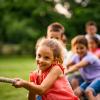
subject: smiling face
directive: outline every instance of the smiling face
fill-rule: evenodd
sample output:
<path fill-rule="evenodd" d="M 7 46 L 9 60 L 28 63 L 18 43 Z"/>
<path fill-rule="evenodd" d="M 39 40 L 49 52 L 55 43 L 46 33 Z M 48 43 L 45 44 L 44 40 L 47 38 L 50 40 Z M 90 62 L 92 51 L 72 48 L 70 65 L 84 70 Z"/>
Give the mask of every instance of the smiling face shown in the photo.
<path fill-rule="evenodd" d="M 84 57 L 86 55 L 87 51 L 87 47 L 85 45 L 81 44 L 77 43 L 79 44 L 77 44 L 74 46 L 75 48 L 76 53 L 80 56 L 80 58 Z"/>
<path fill-rule="evenodd" d="M 39 48 L 38 46 L 36 53 L 36 57 L 37 65 L 41 71 L 43 71 L 50 67 L 54 60 L 53 51 L 49 48 L 51 47 L 44 46 L 40 46 Z"/>

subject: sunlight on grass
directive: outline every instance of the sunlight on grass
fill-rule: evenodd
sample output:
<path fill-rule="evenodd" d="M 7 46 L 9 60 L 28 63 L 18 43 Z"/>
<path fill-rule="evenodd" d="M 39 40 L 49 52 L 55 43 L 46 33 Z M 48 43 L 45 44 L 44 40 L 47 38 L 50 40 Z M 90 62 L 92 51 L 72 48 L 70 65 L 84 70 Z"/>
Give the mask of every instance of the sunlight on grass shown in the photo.
<path fill-rule="evenodd" d="M 36 68 L 36 65 L 34 59 L 31 57 L 0 57 L 0 76 L 13 78 L 18 77 L 22 78 L 26 80 L 28 80 L 29 76 L 29 73 Z M 27 95 L 28 91 L 24 89 L 20 88 L 21 89 L 17 89 L 12 86 L 11 85 L 11 84 L 4 83 L 0 83 L 0 100 L 27 100 Z"/>

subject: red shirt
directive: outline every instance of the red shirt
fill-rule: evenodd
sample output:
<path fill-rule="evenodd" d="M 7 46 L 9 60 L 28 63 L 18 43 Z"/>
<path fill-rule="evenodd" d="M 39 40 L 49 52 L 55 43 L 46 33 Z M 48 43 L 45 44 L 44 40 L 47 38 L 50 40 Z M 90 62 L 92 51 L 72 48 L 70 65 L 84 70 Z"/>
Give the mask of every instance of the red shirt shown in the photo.
<path fill-rule="evenodd" d="M 64 77 L 66 76 L 62 77 L 56 80 L 52 86 L 44 93 L 45 94 L 41 96 L 42 98 L 42 100 L 78 100 L 78 99 L 74 94 L 72 89 L 66 77 Z M 64 73 L 63 68 L 60 64 L 54 64 L 51 66 L 40 75 L 39 75 L 38 71 L 37 73 L 33 73 L 33 71 L 30 75 L 30 81 L 36 83 L 38 85 L 40 85 L 42 82 L 46 77 L 50 71 L 52 67 L 59 66 L 62 70 Z"/>

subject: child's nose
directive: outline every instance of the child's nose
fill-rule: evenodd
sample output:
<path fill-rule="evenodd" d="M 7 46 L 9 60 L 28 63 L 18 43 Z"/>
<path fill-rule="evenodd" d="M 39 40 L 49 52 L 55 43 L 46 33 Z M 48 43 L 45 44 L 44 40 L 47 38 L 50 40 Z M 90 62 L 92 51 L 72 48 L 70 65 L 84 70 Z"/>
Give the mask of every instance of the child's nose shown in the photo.
<path fill-rule="evenodd" d="M 78 50 L 77 49 L 77 53 L 80 53 L 82 51 Z"/>
<path fill-rule="evenodd" d="M 40 58 L 39 61 L 41 63 L 44 61 L 43 58 Z"/>

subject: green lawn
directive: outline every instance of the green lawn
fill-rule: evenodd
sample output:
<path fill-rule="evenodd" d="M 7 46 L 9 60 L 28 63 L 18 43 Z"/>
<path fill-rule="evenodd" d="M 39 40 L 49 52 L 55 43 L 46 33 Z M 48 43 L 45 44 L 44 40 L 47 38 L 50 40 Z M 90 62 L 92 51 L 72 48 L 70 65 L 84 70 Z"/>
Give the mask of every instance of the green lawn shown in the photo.
<path fill-rule="evenodd" d="M 29 75 L 30 71 L 35 70 L 33 69 L 37 66 L 36 65 L 33 58 L 28 56 L 29 57 L 23 56 L 25 57 L 20 57 L 16 56 L 18 57 L 0 57 L 0 76 L 14 78 L 18 77 L 22 78 L 26 80 L 28 80 Z M 0 100 L 27 100 L 27 95 L 28 91 L 22 88 L 17 89 L 12 86 L 10 85 L 12 84 L 4 83 L 0 83 Z"/>

